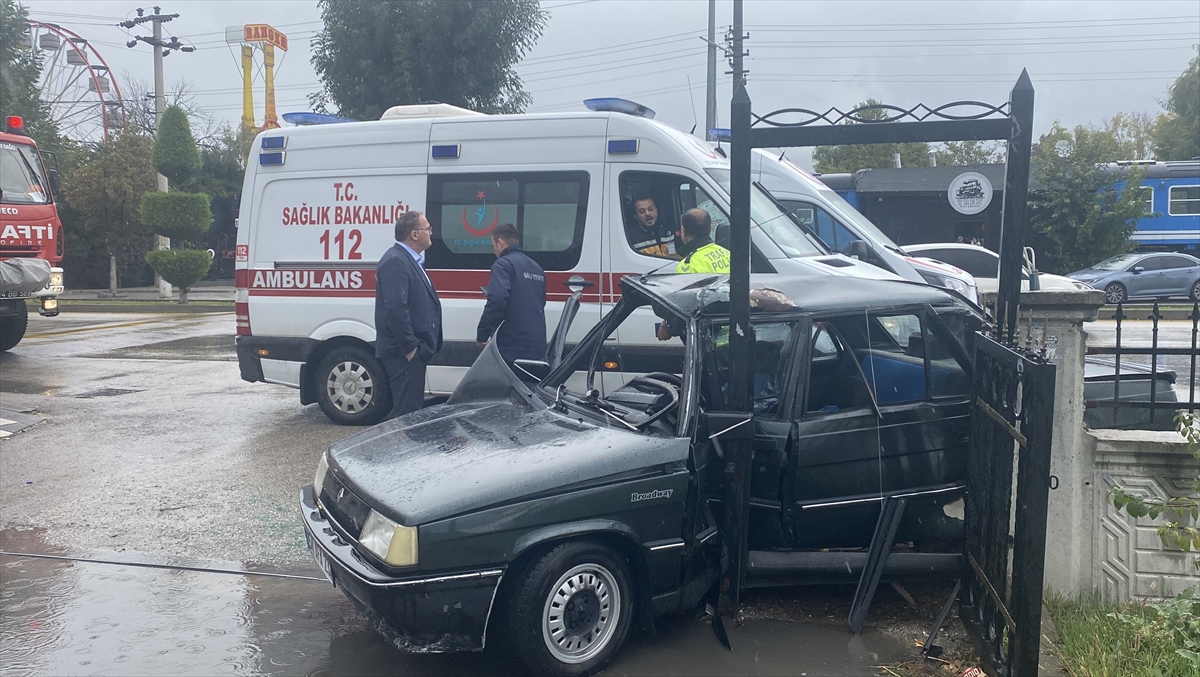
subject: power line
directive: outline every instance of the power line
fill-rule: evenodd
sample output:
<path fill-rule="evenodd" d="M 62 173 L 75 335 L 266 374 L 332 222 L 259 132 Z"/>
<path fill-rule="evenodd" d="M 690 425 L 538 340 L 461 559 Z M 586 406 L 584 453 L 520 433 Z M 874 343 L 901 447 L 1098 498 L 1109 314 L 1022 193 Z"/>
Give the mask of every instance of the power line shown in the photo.
<path fill-rule="evenodd" d="M 1143 17 L 1015 22 L 918 23 L 858 24 L 820 24 L 802 25 L 756 24 L 743 26 L 747 30 L 767 31 L 774 30 L 802 30 L 810 32 L 816 30 L 904 30 L 1027 30 L 1038 25 L 1046 28 L 1099 26 L 1100 23 L 1122 26 L 1137 22 L 1174 22 L 1184 20 L 1198 20 L 1200 16 L 1193 15 Z"/>

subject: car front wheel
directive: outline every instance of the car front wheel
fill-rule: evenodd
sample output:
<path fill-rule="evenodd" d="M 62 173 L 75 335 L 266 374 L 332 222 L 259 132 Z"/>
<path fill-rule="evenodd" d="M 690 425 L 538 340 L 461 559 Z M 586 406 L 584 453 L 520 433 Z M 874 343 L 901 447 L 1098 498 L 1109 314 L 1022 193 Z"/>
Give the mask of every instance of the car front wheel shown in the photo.
<path fill-rule="evenodd" d="M 347 347 L 333 350 L 321 360 L 314 377 L 319 406 L 329 419 L 341 425 L 372 425 L 379 422 L 390 411 L 391 403 L 388 380 L 381 364 L 369 352 L 357 347 Z"/>
<path fill-rule="evenodd" d="M 613 658 L 627 637 L 633 616 L 634 598 L 628 564 L 623 556 L 606 546 L 592 541 L 578 540 L 560 544 L 537 557 L 518 575 L 508 600 L 509 618 L 508 632 L 517 655 L 531 674 L 584 677 L 602 670 Z"/>
<path fill-rule="evenodd" d="M 1114 282 L 1105 287 L 1106 299 L 1106 303 L 1113 304 L 1123 303 L 1126 299 L 1126 288 L 1122 284 Z"/>

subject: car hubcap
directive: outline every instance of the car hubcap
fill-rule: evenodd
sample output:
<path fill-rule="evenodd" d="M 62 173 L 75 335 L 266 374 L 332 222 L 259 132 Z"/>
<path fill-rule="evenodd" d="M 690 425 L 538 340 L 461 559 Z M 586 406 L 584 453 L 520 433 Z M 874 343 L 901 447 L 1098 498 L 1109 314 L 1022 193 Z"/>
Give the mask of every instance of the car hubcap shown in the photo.
<path fill-rule="evenodd" d="M 620 593 L 612 573 L 597 564 L 585 564 L 573 568 L 561 576 L 553 587 L 545 605 L 543 617 L 543 634 L 546 645 L 554 657 L 561 662 L 574 664 L 583 662 L 596 656 L 610 641 L 617 626 L 621 609 Z"/>
<path fill-rule="evenodd" d="M 1118 286 L 1114 285 L 1107 288 L 1107 303 L 1121 303 L 1124 299 L 1124 289 Z"/>
<path fill-rule="evenodd" d="M 352 414 L 361 412 L 369 405 L 373 398 L 373 380 L 370 373 L 363 365 L 347 361 L 335 365 L 328 375 L 327 388 L 329 399 L 336 408 L 343 413 Z"/>

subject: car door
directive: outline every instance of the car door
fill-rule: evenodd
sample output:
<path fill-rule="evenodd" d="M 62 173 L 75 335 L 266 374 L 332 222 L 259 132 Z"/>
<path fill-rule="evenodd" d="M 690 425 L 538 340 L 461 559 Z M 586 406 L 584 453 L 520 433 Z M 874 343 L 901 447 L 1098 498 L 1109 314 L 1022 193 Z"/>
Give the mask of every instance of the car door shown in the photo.
<path fill-rule="evenodd" d="M 752 336 L 751 355 L 754 439 L 753 469 L 751 487 L 751 505 L 748 536 L 751 549 L 768 549 L 784 547 L 791 541 L 784 523 L 787 511 L 786 497 L 792 494 L 784 479 L 788 470 L 789 450 L 794 445 L 791 437 L 796 371 L 793 364 L 799 332 L 800 321 L 796 319 L 773 319 L 768 322 L 751 323 Z M 716 403 L 732 409 L 727 386 L 731 379 L 731 365 L 729 361 L 728 322 L 708 323 L 703 330 L 706 343 L 704 353 L 708 362 L 705 366 L 707 401 L 710 408 Z"/>
<path fill-rule="evenodd" d="M 1163 283 L 1161 278 L 1160 257 L 1156 256 L 1149 256 L 1135 262 L 1127 268 L 1128 274 L 1126 282 L 1128 298 L 1144 297 L 1157 295 Z"/>
<path fill-rule="evenodd" d="M 870 348 L 857 354 L 868 384 L 875 393 L 880 412 L 879 430 L 881 491 L 884 496 L 903 494 L 909 497 L 902 526 L 901 539 L 919 541 L 926 538 L 953 539 L 959 526 L 948 522 L 940 506 L 960 493 L 965 484 L 971 385 L 969 357 L 929 306 L 869 312 Z"/>
<path fill-rule="evenodd" d="M 877 407 L 855 353 L 869 346 L 865 314 L 815 318 L 810 326 L 808 342 L 802 364 L 806 367 L 800 384 L 802 395 L 795 408 L 795 443 L 789 454 L 790 526 L 793 544 L 797 547 L 856 545 L 869 538 L 878 510 L 882 487 L 880 471 L 879 424 Z"/>
<path fill-rule="evenodd" d="M 1200 274 L 1197 264 L 1191 259 L 1181 256 L 1162 256 L 1160 258 L 1163 280 L 1163 287 L 1159 295 L 1166 296 L 1186 296 L 1190 294 L 1192 284 Z"/>

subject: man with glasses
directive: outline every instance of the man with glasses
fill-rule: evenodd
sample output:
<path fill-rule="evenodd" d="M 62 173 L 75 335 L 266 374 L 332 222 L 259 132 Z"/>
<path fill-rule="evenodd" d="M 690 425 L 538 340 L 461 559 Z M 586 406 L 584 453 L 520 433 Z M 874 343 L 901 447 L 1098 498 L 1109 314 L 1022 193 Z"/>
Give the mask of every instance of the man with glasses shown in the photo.
<path fill-rule="evenodd" d="M 430 224 L 421 212 L 409 211 L 398 217 L 395 227 L 395 245 L 386 251 L 377 265 L 376 282 L 375 322 L 377 334 L 375 354 L 382 364 L 390 384 L 393 406 L 388 419 L 420 409 L 424 400 L 426 366 L 442 345 L 442 310 L 437 294 L 424 268 L 424 251 L 430 247 L 432 238 Z"/>

